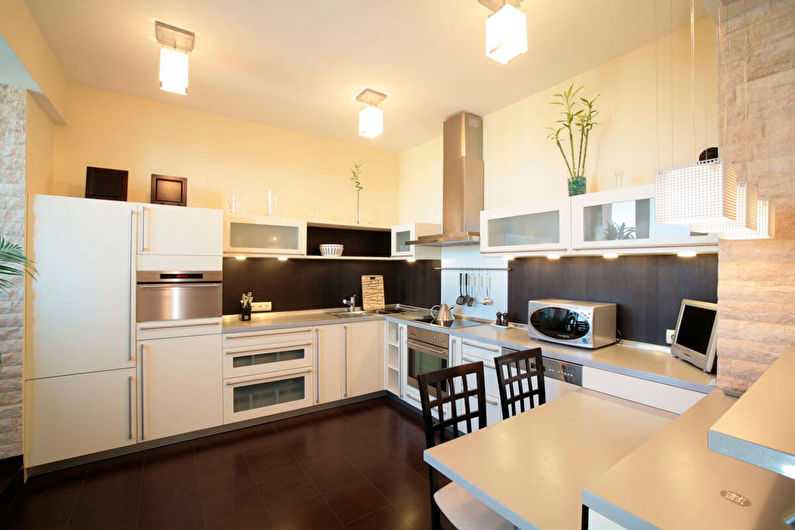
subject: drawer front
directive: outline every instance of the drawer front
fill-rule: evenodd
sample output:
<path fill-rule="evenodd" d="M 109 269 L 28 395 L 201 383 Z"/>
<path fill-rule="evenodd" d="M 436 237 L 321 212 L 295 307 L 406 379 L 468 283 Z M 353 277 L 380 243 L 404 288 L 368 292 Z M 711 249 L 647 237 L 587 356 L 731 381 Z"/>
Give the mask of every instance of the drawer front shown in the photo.
<path fill-rule="evenodd" d="M 223 379 L 244 376 L 270 373 L 314 366 L 314 344 L 310 341 L 275 345 L 243 346 L 224 350 L 223 363 Z"/>
<path fill-rule="evenodd" d="M 311 406 L 314 400 L 314 379 L 315 375 L 311 367 L 274 374 L 230 379 L 224 381 L 224 424 L 266 416 Z"/>
<path fill-rule="evenodd" d="M 312 328 L 305 328 L 293 328 L 262 331 L 230 333 L 224 335 L 223 348 L 228 349 L 253 346 L 285 345 L 291 343 L 298 343 L 311 342 L 313 338 Z"/>
<path fill-rule="evenodd" d="M 681 414 L 705 396 L 701 393 L 668 385 L 584 366 L 582 385 L 585 388 L 622 398 L 678 414 Z"/>
<path fill-rule="evenodd" d="M 472 342 L 466 339 L 462 341 L 462 356 L 473 357 L 473 356 L 479 359 L 477 360 L 492 361 L 497 356 L 501 355 L 501 347 L 483 343 Z"/>

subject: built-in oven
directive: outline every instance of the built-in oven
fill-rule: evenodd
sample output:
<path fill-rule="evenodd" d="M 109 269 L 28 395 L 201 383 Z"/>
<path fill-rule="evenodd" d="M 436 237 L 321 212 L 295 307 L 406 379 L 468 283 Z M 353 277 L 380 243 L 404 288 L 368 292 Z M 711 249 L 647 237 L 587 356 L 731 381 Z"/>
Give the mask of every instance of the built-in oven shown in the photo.
<path fill-rule="evenodd" d="M 136 322 L 144 322 L 199 319 L 218 317 L 222 317 L 222 271 L 138 271 L 136 293 Z"/>
<path fill-rule="evenodd" d="M 408 325 L 407 330 L 407 369 L 406 384 L 415 390 L 418 399 L 419 390 L 418 375 L 424 373 L 443 369 L 449 367 L 449 335 L 445 333 Z M 442 394 L 447 395 L 447 389 L 443 387 L 439 389 Z"/>

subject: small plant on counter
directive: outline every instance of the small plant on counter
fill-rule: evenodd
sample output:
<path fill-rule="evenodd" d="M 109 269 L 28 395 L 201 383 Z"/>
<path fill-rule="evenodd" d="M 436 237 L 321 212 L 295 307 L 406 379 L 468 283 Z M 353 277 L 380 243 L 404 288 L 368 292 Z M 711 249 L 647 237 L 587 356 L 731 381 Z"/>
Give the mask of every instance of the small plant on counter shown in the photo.
<path fill-rule="evenodd" d="M 23 250 L 20 246 L 0 237 L 0 292 L 6 292 L 13 286 L 12 281 L 9 277 L 18 277 L 27 274 L 35 278 L 36 270 L 33 262 L 26 257 Z"/>
<path fill-rule="evenodd" d="M 361 164 L 354 162 L 351 172 L 350 180 L 354 183 L 354 187 L 356 191 L 356 223 L 359 224 L 360 222 L 360 193 L 364 188 L 360 181 Z"/>
<path fill-rule="evenodd" d="M 569 195 L 577 195 L 585 193 L 586 188 L 585 169 L 590 132 L 597 123 L 595 119 L 598 114 L 595 103 L 599 96 L 589 99 L 577 96 L 582 89 L 571 84 L 568 89 L 554 95 L 557 99 L 551 104 L 563 106 L 562 119 L 556 121 L 557 126 L 547 128 L 550 132 L 547 137 L 555 142 L 565 162 L 568 173 Z M 563 149 L 566 142 L 569 154 Z M 574 140 L 578 137 L 579 141 Z M 565 132 L 565 136 L 561 136 Z"/>

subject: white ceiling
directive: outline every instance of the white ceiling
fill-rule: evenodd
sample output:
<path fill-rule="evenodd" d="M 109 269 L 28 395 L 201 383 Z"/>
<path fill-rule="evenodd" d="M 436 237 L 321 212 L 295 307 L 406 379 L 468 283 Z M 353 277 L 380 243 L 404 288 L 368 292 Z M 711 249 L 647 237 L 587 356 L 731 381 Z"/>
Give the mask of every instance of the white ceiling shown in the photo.
<path fill-rule="evenodd" d="M 225 115 L 397 151 L 404 150 L 441 134 L 442 120 L 461 109 L 485 115 L 598 64 L 636 48 L 654 38 L 654 0 L 525 0 L 522 5 L 528 19 L 529 52 L 505 66 L 484 57 L 484 21 L 490 11 L 471 0 L 24 0 L 70 79 L 95 87 Z M 196 45 L 190 59 L 190 85 L 187 97 L 170 94 L 158 90 L 158 48 L 154 34 L 155 19 L 196 32 Z M 383 105 L 386 133 L 370 141 L 357 136 L 357 114 L 361 105 L 353 99 L 366 86 L 390 95 Z M 675 0 L 675 28 L 686 24 L 687 0 Z M 659 32 L 669 29 L 667 2 L 661 2 Z"/>

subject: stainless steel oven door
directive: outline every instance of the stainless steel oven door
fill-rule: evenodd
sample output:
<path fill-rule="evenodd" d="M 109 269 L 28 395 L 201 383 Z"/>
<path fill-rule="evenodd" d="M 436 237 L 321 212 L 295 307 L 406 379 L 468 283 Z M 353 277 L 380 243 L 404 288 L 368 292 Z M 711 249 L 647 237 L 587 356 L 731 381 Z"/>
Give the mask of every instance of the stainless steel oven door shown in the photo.
<path fill-rule="evenodd" d="M 136 288 L 136 322 L 142 322 L 222 317 L 222 283 L 218 282 L 210 283 L 154 283 L 138 284 Z"/>
<path fill-rule="evenodd" d="M 448 350 L 409 339 L 407 342 L 407 384 L 415 389 L 419 389 L 417 377 L 419 374 L 447 368 L 449 364 L 449 354 Z M 448 389 L 441 388 L 442 393 L 446 395 Z"/>

